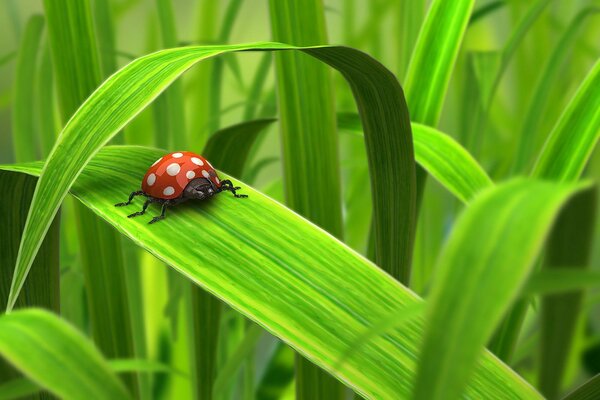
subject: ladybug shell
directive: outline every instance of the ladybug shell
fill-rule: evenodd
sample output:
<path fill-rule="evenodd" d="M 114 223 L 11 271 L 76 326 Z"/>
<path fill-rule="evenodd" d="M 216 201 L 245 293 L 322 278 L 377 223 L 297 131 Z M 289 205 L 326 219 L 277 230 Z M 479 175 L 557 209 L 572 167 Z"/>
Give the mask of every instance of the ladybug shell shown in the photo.
<path fill-rule="evenodd" d="M 190 181 L 194 179 L 203 177 L 208 179 L 214 184 L 216 188 L 220 188 L 220 181 L 215 170 L 212 166 L 204 157 L 189 151 L 182 151 L 168 154 L 160 158 L 149 168 L 144 177 L 142 183 L 142 190 L 150 196 L 162 199 L 172 199 L 180 197 Z"/>

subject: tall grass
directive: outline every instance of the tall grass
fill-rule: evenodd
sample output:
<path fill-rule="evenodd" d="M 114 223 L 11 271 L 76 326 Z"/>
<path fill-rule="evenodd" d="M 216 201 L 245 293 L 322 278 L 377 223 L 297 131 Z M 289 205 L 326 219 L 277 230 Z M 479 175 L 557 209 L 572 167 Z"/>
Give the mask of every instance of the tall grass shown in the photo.
<path fill-rule="evenodd" d="M 599 347 L 600 226 L 597 215 L 598 141 L 600 134 L 600 68 L 596 1 L 376 0 L 153 1 L 77 0 L 33 3 L 8 0 L 0 5 L 0 203 L 0 306 L 7 311 L 0 315 L 0 398 L 24 397 L 174 399 L 340 399 L 354 396 L 375 399 L 518 398 L 594 398 L 600 389 Z M 189 150 L 203 154 L 249 198 L 240 200 L 222 193 L 207 202 L 190 202 L 168 210 L 167 218 L 154 226 L 113 205 L 138 188 L 148 166 L 168 151 Z"/>

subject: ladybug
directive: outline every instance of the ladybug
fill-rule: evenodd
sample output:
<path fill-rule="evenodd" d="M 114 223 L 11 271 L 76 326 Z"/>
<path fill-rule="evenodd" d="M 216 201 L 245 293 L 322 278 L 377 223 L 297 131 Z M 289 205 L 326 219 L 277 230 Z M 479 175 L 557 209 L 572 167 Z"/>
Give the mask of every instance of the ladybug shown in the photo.
<path fill-rule="evenodd" d="M 135 191 L 131 193 L 127 202 L 115 204 L 117 207 L 130 205 L 134 197 L 142 195 L 147 198 L 141 211 L 128 215 L 128 219 L 145 213 L 148 206 L 152 203 L 162 204 L 161 214 L 153 218 L 148 224 L 152 224 L 165 218 L 165 213 L 167 208 L 191 199 L 205 200 L 223 191 L 231 191 L 236 198 L 244 198 L 248 195 L 240 195 L 235 192 L 241 187 L 234 187 L 230 180 L 220 181 L 214 167 L 203 157 L 190 151 L 182 151 L 168 154 L 157 160 L 148 170 L 143 179 L 140 191 Z"/>

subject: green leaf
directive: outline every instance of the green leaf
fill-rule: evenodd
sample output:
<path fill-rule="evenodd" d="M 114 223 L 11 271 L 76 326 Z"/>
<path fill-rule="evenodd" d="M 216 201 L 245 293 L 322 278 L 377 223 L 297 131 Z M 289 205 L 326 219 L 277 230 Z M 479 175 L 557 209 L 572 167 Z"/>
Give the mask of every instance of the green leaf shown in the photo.
<path fill-rule="evenodd" d="M 560 268 L 545 269 L 533 274 L 527 282 L 522 291 L 522 296 L 527 297 L 536 295 L 557 294 L 593 287 L 600 286 L 600 272 L 583 270 L 579 268 L 572 268 L 564 267 Z"/>
<path fill-rule="evenodd" d="M 537 177 L 562 181 L 569 181 L 576 180 L 582 173 L 595 147 L 600 135 L 600 90 L 600 61 L 597 61 L 581 85 L 556 124 L 540 154 L 532 174 Z"/>
<path fill-rule="evenodd" d="M 276 88 L 277 94 L 285 202 L 287 206 L 334 236 L 343 239 L 343 218 L 338 136 L 335 123 L 336 119 L 333 82 L 330 70 L 322 63 L 306 54 L 293 52 L 275 54 Z M 277 41 L 304 46 L 327 44 L 327 29 L 323 2 L 311 0 L 269 0 L 272 39 Z M 344 388 L 339 382 L 299 355 L 296 359 L 296 400 L 326 399 L 343 400 Z M 407 282 L 410 263 L 399 266 L 407 272 L 397 276 Z M 385 269 L 389 265 L 379 264 Z M 399 238 L 403 243 L 407 238 Z"/>
<path fill-rule="evenodd" d="M 37 179 L 33 177 L 17 173 L 2 173 L 0 177 L 0 187 L 5 188 L 4 195 L 0 197 L 0 238 L 2 238 L 0 245 L 0 306 L 3 310 L 8 296 L 13 273 L 12 266 L 16 261 L 18 253 L 20 240 Z M 38 255 L 34 261 L 33 270 L 23 289 L 23 293 L 17 302 L 15 306 L 19 308 L 26 307 L 41 307 L 58 312 L 60 307 L 59 292 L 59 225 L 60 217 L 57 215 L 49 230 L 48 234 L 42 243 Z M 19 375 L 7 362 L 0 358 L 0 384 Z"/>
<path fill-rule="evenodd" d="M 563 398 L 563 400 L 592 400 L 597 399 L 600 395 L 600 374 L 593 377 Z"/>
<path fill-rule="evenodd" d="M 436 399 L 457 398 L 462 394 L 486 343 L 494 329 L 517 296 L 519 288 L 525 281 L 561 208 L 582 186 L 569 185 L 529 179 L 517 179 L 490 189 L 481 194 L 463 213 L 457 221 L 445 246 L 440 255 L 427 306 L 426 328 L 415 387 L 414 396 L 419 399 Z"/>
<path fill-rule="evenodd" d="M 37 126 L 31 112 L 35 97 L 35 70 L 41 36 L 44 24 L 44 17 L 40 15 L 34 15 L 28 20 L 19 50 L 16 66 L 14 90 L 14 99 L 12 109 L 12 127 L 14 151 L 15 158 L 18 162 L 38 160 L 40 153 L 38 147 Z"/>
<path fill-rule="evenodd" d="M 125 372 L 141 372 L 139 371 L 158 373 L 168 373 L 177 374 L 185 377 L 185 374 L 180 371 L 174 369 L 168 365 L 153 360 L 135 359 L 119 359 L 107 361 L 111 370 L 118 373 Z M 38 393 L 41 389 L 37 384 L 26 378 L 19 378 L 0 385 L 0 399 L 6 400 L 13 399 L 18 399 Z"/>
<path fill-rule="evenodd" d="M 530 161 L 534 148 L 538 146 L 539 128 L 543 119 L 548 117 L 548 113 L 545 112 L 548 101 L 552 98 L 551 91 L 559 75 L 562 66 L 569 58 L 567 57 L 577 36 L 577 34 L 584 25 L 583 23 L 586 18 L 594 16 L 600 12 L 600 8 L 594 7 L 588 7 L 579 12 L 573 19 L 562 35 L 559 41 L 540 74 L 525 116 L 525 121 L 524 121 L 519 134 L 519 144 L 517 148 L 517 152 L 514 169 L 519 172 L 523 171 Z"/>
<path fill-rule="evenodd" d="M 88 399 L 91 394 L 98 399 L 126 399 L 130 398 L 123 385 L 110 370 L 106 361 L 95 347 L 80 333 L 53 314 L 41 310 L 29 309 L 0 316 L 0 354 L 35 382 L 45 389 L 62 398 L 71 399 Z"/>
<path fill-rule="evenodd" d="M 470 154 L 457 142 L 448 135 L 430 127 L 413 122 L 412 127 L 415 156 L 416 162 L 429 173 L 451 193 L 463 202 L 470 202 L 478 192 L 492 185 L 492 181 L 487 174 Z M 361 132 L 360 120 L 356 114 L 347 113 L 338 115 L 338 124 L 341 129 L 345 129 L 355 132 Z"/>
<path fill-rule="evenodd" d="M 557 398 L 560 394 L 569 356 L 575 339 L 576 330 L 582 311 L 584 298 L 581 291 L 545 296 L 542 300 L 540 318 L 541 323 L 539 348 L 540 352 L 539 387 L 541 392 L 548 398 Z M 596 225 L 596 215 L 597 197 L 595 191 L 586 191 L 575 198 L 569 203 L 554 225 L 552 232 L 547 245 L 543 268 L 550 271 L 555 268 L 563 268 L 570 267 L 575 269 L 584 270 L 590 267 L 591 253 L 593 246 L 593 238 Z"/>
<path fill-rule="evenodd" d="M 248 121 L 225 128 L 211 135 L 202 153 L 206 158 L 210 160 L 212 165 L 228 174 L 239 178 L 243 172 L 248 156 L 253 145 L 262 131 L 272 124 L 276 119 L 261 119 Z"/>
<path fill-rule="evenodd" d="M 415 204 L 412 147 L 408 117 L 400 88 L 394 76 L 380 64 L 361 52 L 345 47 L 327 47 L 301 48 L 275 43 L 259 43 L 255 44 L 181 48 L 160 51 L 136 60 L 109 78 L 88 99 L 65 127 L 46 164 L 33 199 L 32 212 L 27 221 L 14 277 L 8 308 L 12 306 L 30 268 L 33 257 L 51 219 L 76 178 L 93 155 L 176 78 L 197 62 L 227 52 L 250 50 L 300 50 L 322 60 L 343 72 L 354 92 L 362 119 L 370 159 L 375 215 L 378 258 L 382 267 L 394 274 L 409 264 L 414 226 Z"/>
<path fill-rule="evenodd" d="M 89 322 L 93 339 L 104 354 L 111 358 L 129 358 L 134 356 L 130 313 L 125 278 L 125 270 L 121 243 L 121 239 L 113 229 L 84 207 L 77 205 L 75 209 L 75 223 L 80 240 L 78 249 L 81 262 L 81 271 L 85 280 L 87 305 L 90 318 Z M 59 3 L 51 0 L 45 0 L 44 7 L 48 28 L 48 35 L 61 110 L 62 121 L 67 121 L 76 110 L 102 81 L 101 69 L 99 61 L 90 2 L 89 0 L 66 0 Z M 129 388 L 133 390 L 137 389 L 135 376 L 128 376 L 126 380 Z M 48 155 L 51 159 L 54 150 Z M 57 138 L 56 145 L 62 141 Z"/>
<path fill-rule="evenodd" d="M 223 194 L 208 203 L 190 203 L 171 211 L 166 220 L 150 226 L 146 220 L 125 218 L 128 211 L 112 206 L 136 187 L 148 166 L 163 155 L 162 151 L 133 147 L 111 147 L 101 150 L 75 182 L 72 192 L 88 207 L 108 221 L 123 234 L 199 285 L 283 340 L 314 363 L 325 369 L 368 398 L 404 398 L 410 396 L 416 365 L 416 354 L 421 341 L 422 323 L 418 320 L 402 329 L 374 339 L 365 345 L 337 371 L 333 366 L 362 333 L 393 310 L 399 310 L 418 301 L 418 297 L 371 263 L 328 234 L 279 204 L 240 182 L 249 198 L 241 200 Z M 470 396 L 530 398 L 538 397 L 532 388 L 497 359 L 487 354 L 481 360 L 468 389 Z M 41 173 L 42 163 L 2 168 L 37 174 Z M 198 246 L 198 226 L 211 235 L 202 235 L 202 246 Z"/>
<path fill-rule="evenodd" d="M 469 20 L 475 0 L 458 0 L 454 1 L 434 0 L 431 5 L 416 43 L 405 80 L 405 88 L 412 121 L 435 127 L 438 122 L 448 85 Z"/>

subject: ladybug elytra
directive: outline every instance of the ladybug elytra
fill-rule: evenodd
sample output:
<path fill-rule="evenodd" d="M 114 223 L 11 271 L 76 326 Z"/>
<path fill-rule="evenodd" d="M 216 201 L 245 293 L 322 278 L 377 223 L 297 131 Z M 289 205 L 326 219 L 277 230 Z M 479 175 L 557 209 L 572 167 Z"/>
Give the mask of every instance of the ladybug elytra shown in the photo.
<path fill-rule="evenodd" d="M 135 196 L 145 196 L 147 199 L 141 211 L 128 215 L 128 219 L 145 213 L 148 206 L 152 203 L 162 204 L 161 214 L 153 218 L 149 223 L 154 223 L 164 218 L 167 207 L 173 206 L 190 199 L 205 200 L 223 191 L 231 191 L 236 198 L 248 197 L 244 195 L 239 195 L 235 192 L 241 187 L 234 187 L 230 180 L 219 180 L 217 173 L 210 163 L 203 156 L 187 151 L 181 151 L 168 154 L 160 158 L 149 168 L 144 177 L 141 186 L 142 190 L 132 192 L 127 202 L 115 204 L 116 207 L 129 205 Z"/>

